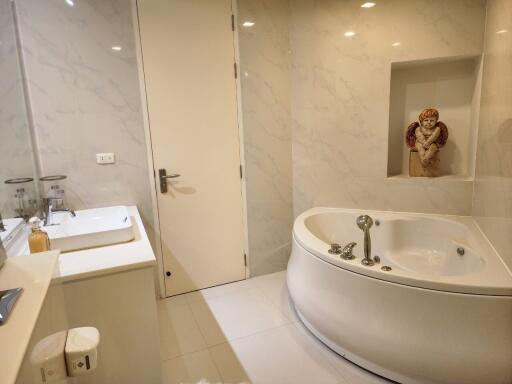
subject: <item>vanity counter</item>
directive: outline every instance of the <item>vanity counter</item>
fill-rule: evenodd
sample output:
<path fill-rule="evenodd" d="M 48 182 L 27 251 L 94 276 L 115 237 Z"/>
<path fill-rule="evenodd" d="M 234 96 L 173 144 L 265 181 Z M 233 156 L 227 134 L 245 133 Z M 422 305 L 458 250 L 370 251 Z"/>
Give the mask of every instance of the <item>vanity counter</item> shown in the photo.
<path fill-rule="evenodd" d="M 59 256 L 59 251 L 42 252 L 28 256 L 13 257 L 7 259 L 4 265 L 0 270 L 0 290 L 4 290 L 21 287 L 23 291 L 19 297 L 6 323 L 0 327 L 0 369 L 1 374 L 0 381 L 6 384 L 14 383 L 21 365 L 35 325 L 47 293 Z"/>
<path fill-rule="evenodd" d="M 129 206 L 127 209 L 131 219 L 134 232 L 134 239 L 130 242 L 101 247 L 63 253 L 60 256 L 53 280 L 53 282 L 63 282 L 86 278 L 95 277 L 107 274 L 152 266 L 156 264 L 156 259 L 142 222 L 140 215 L 136 206 Z"/>

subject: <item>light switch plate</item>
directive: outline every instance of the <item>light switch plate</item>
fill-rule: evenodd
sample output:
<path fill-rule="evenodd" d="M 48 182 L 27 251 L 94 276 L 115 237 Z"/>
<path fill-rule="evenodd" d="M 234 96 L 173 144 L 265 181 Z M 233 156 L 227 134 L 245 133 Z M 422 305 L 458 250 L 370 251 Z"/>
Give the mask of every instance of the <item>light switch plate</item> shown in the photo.
<path fill-rule="evenodd" d="M 97 165 L 98 164 L 111 164 L 115 163 L 115 154 L 113 153 L 98 153 L 100 154 L 96 154 Z"/>

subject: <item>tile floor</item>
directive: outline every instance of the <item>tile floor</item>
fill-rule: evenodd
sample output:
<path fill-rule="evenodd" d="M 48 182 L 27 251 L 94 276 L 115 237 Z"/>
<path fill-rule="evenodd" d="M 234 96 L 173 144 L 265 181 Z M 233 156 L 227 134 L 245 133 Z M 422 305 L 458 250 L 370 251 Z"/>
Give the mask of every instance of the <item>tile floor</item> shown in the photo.
<path fill-rule="evenodd" d="M 165 384 L 184 383 L 233 383 L 276 384 L 294 383 L 335 384 L 376 384 L 389 382 L 363 370 L 340 357 L 322 344 L 303 327 L 290 304 L 286 286 L 286 272 L 277 273 L 161 300 L 158 305 L 161 340 L 162 370 Z"/>

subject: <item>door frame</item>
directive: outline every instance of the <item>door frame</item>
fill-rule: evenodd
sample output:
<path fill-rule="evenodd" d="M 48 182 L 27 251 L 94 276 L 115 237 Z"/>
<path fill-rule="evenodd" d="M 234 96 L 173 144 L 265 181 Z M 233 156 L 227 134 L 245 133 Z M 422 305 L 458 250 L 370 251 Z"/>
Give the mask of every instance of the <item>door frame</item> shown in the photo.
<path fill-rule="evenodd" d="M 152 228 L 147 228 L 149 238 L 155 254 L 157 262 L 157 281 L 158 285 L 157 290 L 160 298 L 166 298 L 165 281 L 165 274 L 161 236 L 159 210 L 157 196 L 157 190 L 158 186 L 154 164 L 153 149 L 151 136 L 150 121 L 147 102 L 146 87 L 143 58 L 141 42 L 137 0 L 131 0 L 134 38 L 138 73 L 145 138 L 152 205 L 153 219 Z M 241 197 L 243 221 L 244 245 L 245 261 L 246 259 L 245 274 L 246 279 L 250 277 L 250 262 L 248 232 L 246 176 L 245 150 L 242 107 L 242 95 L 240 69 L 240 57 L 237 21 L 238 16 L 237 7 L 237 0 L 231 0 L 231 8 L 235 26 L 233 34 L 234 54 L 234 60 L 239 73 L 235 80 L 236 87 L 237 109 L 237 119 L 239 143 L 239 156 L 242 169 L 241 188 Z"/>

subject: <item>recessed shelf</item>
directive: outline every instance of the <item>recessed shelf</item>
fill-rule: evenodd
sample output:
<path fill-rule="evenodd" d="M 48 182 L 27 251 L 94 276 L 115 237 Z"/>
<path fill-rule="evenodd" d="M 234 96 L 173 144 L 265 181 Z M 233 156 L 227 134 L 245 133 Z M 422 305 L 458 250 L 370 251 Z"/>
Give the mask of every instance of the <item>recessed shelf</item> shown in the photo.
<path fill-rule="evenodd" d="M 473 182 L 473 177 L 465 175 L 458 175 L 454 174 L 450 175 L 444 175 L 437 177 L 411 177 L 407 174 L 400 174 L 396 175 L 388 176 L 387 180 L 402 180 L 421 181 L 444 182 Z"/>
<path fill-rule="evenodd" d="M 409 159 L 409 149 L 405 144 L 405 133 L 409 124 L 417 120 L 420 113 L 425 107 L 433 107 L 439 110 L 441 120 L 448 126 L 449 140 L 440 152 L 442 176 L 438 179 L 464 181 L 473 179 L 475 158 L 481 78 L 481 56 L 443 58 L 427 60 L 393 63 L 391 69 L 391 77 L 387 173 L 389 178 L 408 179 Z"/>

